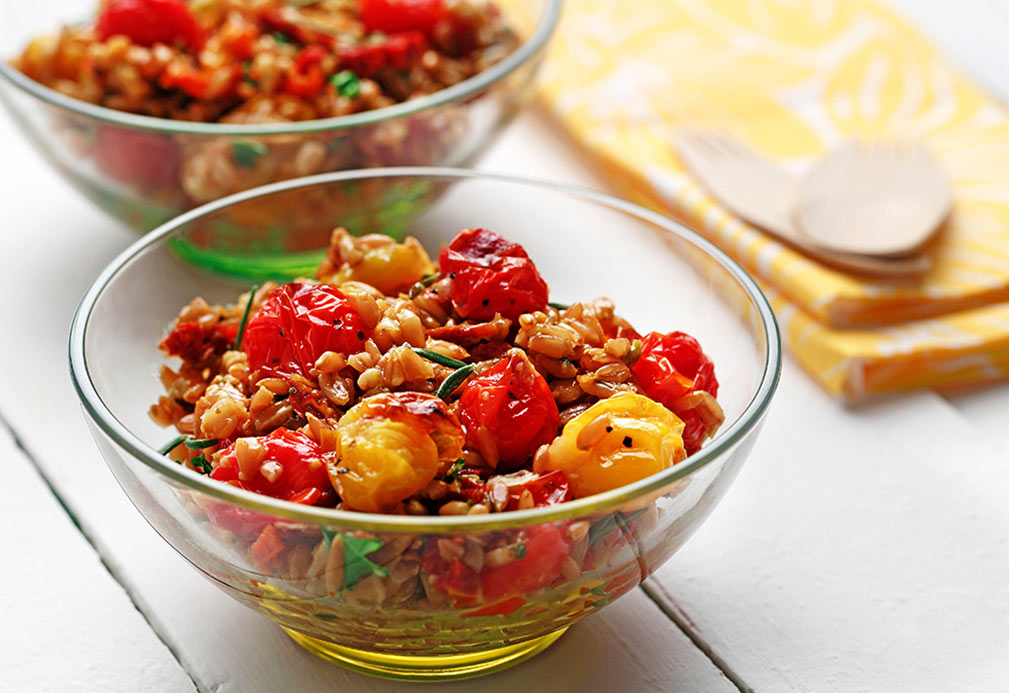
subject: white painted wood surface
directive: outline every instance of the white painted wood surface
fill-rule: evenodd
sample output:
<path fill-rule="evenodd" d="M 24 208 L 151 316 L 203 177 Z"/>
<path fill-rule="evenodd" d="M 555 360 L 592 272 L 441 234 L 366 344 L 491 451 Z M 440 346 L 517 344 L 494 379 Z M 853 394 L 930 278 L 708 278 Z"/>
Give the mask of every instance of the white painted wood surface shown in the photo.
<path fill-rule="evenodd" d="M 1009 408 L 1009 385 L 944 400 L 927 392 L 856 411 L 840 410 L 790 365 L 762 440 L 725 501 L 692 541 L 650 582 L 649 591 L 725 669 L 756 690 L 1009 690 L 1009 591 L 1004 587 L 1009 561 L 1009 466 L 1002 437 Z M 93 550 L 38 479 L 29 461 L 0 434 L 0 459 L 9 472 L 0 494 L 0 521 L 17 529 L 0 538 L 6 596 L 0 607 L 0 690 L 183 690 L 228 691 L 323 690 L 400 690 L 406 688 L 345 672 L 305 654 L 264 618 L 230 601 L 194 572 L 146 525 L 118 488 L 90 440 L 66 373 L 65 340 L 72 309 L 94 274 L 134 236 L 116 227 L 56 177 L 1 116 L 0 204 L 5 211 L 0 271 L 17 300 L 0 303 L 0 324 L 23 326 L 0 339 L 0 411 L 94 544 Z M 574 629 L 549 650 L 525 665 L 480 682 L 485 690 L 733 690 L 727 679 L 639 589 Z M 894 0 L 987 82 L 1009 91 L 1009 44 L 1003 38 L 1007 10 L 995 0 L 956 6 L 936 0 Z M 534 112 L 512 125 L 480 167 L 604 187 Z M 47 568 L 58 552 L 60 569 Z"/>

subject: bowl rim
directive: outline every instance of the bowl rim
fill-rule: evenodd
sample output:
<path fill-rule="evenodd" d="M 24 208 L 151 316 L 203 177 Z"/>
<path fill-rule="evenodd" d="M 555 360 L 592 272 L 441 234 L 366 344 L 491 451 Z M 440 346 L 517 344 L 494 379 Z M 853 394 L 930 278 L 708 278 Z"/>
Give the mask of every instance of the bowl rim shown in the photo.
<path fill-rule="evenodd" d="M 333 172 L 279 182 L 241 192 L 198 207 L 158 227 L 122 251 L 97 277 L 85 293 L 73 317 L 69 337 L 69 362 L 71 379 L 87 416 L 117 445 L 151 469 L 187 487 L 241 507 L 300 522 L 376 532 L 403 532 L 440 533 L 511 528 L 602 513 L 641 499 L 697 471 L 730 449 L 761 421 L 778 384 L 782 360 L 779 330 L 772 308 L 758 285 L 733 259 L 702 236 L 663 215 L 599 191 L 535 178 L 444 167 L 394 167 Z M 412 177 L 482 180 L 535 187 L 596 203 L 649 223 L 694 245 L 723 268 L 743 287 L 760 318 L 767 350 L 761 381 L 742 414 L 706 446 L 682 463 L 626 486 L 563 504 L 497 514 L 458 516 L 414 516 L 365 513 L 300 505 L 239 489 L 210 479 L 178 464 L 142 441 L 117 419 L 99 395 L 88 373 L 85 344 L 92 309 L 112 278 L 134 257 L 167 239 L 176 230 L 201 217 L 237 203 L 272 194 L 315 185 L 372 178 L 408 178 Z"/>
<path fill-rule="evenodd" d="M 0 59 L 0 76 L 6 78 L 16 88 L 48 104 L 100 122 L 156 133 L 213 136 L 233 135 L 238 136 L 263 136 L 344 130 L 412 115 L 425 110 L 462 101 L 501 80 L 538 55 L 551 38 L 558 24 L 563 0 L 543 0 L 545 5 L 531 34 L 516 50 L 489 68 L 463 81 L 434 93 L 389 106 L 348 115 L 288 123 L 256 124 L 236 124 L 193 122 L 135 114 L 96 105 L 62 94 L 26 76 L 5 60 Z"/>

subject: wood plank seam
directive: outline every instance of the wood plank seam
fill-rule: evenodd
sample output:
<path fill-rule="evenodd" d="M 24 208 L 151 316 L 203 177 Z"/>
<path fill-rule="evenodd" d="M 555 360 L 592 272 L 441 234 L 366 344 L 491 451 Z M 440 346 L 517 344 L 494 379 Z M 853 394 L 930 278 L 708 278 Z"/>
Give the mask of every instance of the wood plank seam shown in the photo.
<path fill-rule="evenodd" d="M 83 528 L 75 513 L 62 497 L 35 457 L 25 444 L 17 432 L 0 411 L 0 426 L 8 433 L 16 448 L 21 452 L 40 478 L 45 486 L 69 518 L 84 540 L 95 553 L 103 567 L 124 592 L 131 603 L 157 638 L 166 648 L 193 685 L 196 690 L 202 690 L 182 660 L 174 645 L 164 636 L 141 607 L 132 591 L 124 582 L 108 562 L 93 540 Z"/>
<path fill-rule="evenodd" d="M 713 649 L 705 640 L 689 617 L 677 607 L 672 599 L 665 599 L 659 596 L 654 592 L 658 589 L 646 580 L 639 587 L 644 593 L 680 630 L 725 676 L 731 683 L 743 693 L 754 693 L 753 687 L 749 686 L 737 672 L 721 657 L 715 653 Z"/>

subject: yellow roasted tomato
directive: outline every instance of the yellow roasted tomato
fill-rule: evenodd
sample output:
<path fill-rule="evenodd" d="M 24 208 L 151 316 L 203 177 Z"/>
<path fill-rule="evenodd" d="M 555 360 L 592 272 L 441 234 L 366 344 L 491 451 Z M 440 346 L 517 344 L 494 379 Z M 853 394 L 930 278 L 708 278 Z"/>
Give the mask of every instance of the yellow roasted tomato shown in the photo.
<path fill-rule="evenodd" d="M 627 485 L 670 467 L 686 457 L 682 436 L 684 424 L 677 416 L 660 404 L 642 395 L 626 392 L 601 400 L 565 425 L 562 434 L 537 455 L 534 464 L 534 471 L 541 474 L 558 470 L 567 476 L 575 498 L 581 498 Z"/>
<path fill-rule="evenodd" d="M 354 510 L 380 513 L 389 511 L 398 503 L 423 490 L 437 474 L 461 456 L 465 438 L 459 421 L 440 398 L 425 393 L 411 392 L 380 393 L 362 401 L 349 410 L 338 422 L 342 456 L 329 465 L 329 478 L 345 504 Z"/>
<path fill-rule="evenodd" d="M 403 243 L 398 243 L 388 236 L 377 234 L 354 237 L 342 229 L 337 229 L 333 235 L 329 252 L 317 274 L 318 279 L 335 284 L 351 281 L 361 282 L 375 287 L 385 294 L 394 296 L 400 292 L 404 292 L 425 276 L 434 273 L 434 267 L 425 249 L 414 237 L 407 237 Z"/>

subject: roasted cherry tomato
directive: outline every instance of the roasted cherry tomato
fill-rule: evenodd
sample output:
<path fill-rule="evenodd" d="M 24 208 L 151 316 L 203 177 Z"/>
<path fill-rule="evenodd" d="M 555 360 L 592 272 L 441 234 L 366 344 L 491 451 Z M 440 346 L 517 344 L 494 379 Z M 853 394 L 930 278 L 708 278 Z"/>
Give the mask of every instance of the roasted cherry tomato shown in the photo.
<path fill-rule="evenodd" d="M 194 322 L 185 322 L 177 325 L 162 341 L 159 346 L 167 354 L 180 357 L 184 360 L 198 362 L 213 354 L 222 354 L 232 346 L 237 333 L 237 326 L 217 324 L 205 329 L 198 323 Z"/>
<path fill-rule="evenodd" d="M 641 355 L 632 368 L 646 394 L 673 411 L 685 422 L 683 436 L 686 452 L 691 454 L 700 448 L 703 441 L 708 435 L 708 426 L 697 412 L 676 405 L 677 400 L 693 391 L 705 391 L 717 397 L 718 382 L 715 376 L 713 363 L 704 353 L 696 339 L 686 333 L 678 332 L 663 334 L 652 332 L 643 338 Z"/>
<path fill-rule="evenodd" d="M 523 465 L 539 446 L 549 442 L 556 436 L 559 423 L 559 410 L 548 385 L 521 349 L 512 349 L 506 358 L 468 383 L 459 400 L 459 413 L 469 444 L 476 449 L 490 466 L 500 471 L 508 471 Z"/>
<path fill-rule="evenodd" d="M 536 526 L 519 533 L 508 561 L 498 567 L 484 566 L 480 573 L 476 573 L 457 558 L 447 562 L 441 555 L 436 541 L 429 541 L 425 547 L 422 558 L 422 567 L 433 588 L 451 597 L 460 605 L 492 604 L 513 596 L 524 596 L 553 582 L 561 574 L 561 566 L 571 550 L 562 527 L 548 524 Z"/>
<path fill-rule="evenodd" d="M 219 464 L 210 475 L 213 479 L 229 483 L 240 488 L 276 498 L 307 505 L 332 505 L 335 501 L 335 494 L 330 483 L 326 464 L 334 454 L 323 451 L 321 447 L 305 434 L 280 427 L 265 437 L 254 439 L 240 439 L 221 452 Z M 250 443 L 257 452 L 245 454 L 245 459 L 252 459 L 254 463 L 242 465 L 236 447 Z"/>
<path fill-rule="evenodd" d="M 420 31 L 404 31 L 386 36 L 383 40 L 339 47 L 337 51 L 342 67 L 352 70 L 361 76 L 372 76 L 384 68 L 407 69 L 417 61 L 427 47 L 427 40 Z"/>
<path fill-rule="evenodd" d="M 447 16 L 442 0 L 358 0 L 358 9 L 360 18 L 369 32 L 391 33 L 412 30 L 430 32 L 436 24 Z"/>
<path fill-rule="evenodd" d="M 284 86 L 284 90 L 294 95 L 302 97 L 310 97 L 321 91 L 325 85 L 325 76 L 320 64 L 329 52 L 322 45 L 310 45 L 301 49 L 296 57 L 293 69 L 287 74 Z"/>
<path fill-rule="evenodd" d="M 257 313 L 249 322 L 244 335 L 244 346 L 247 353 L 250 371 L 260 370 L 282 376 L 298 373 L 306 376 L 319 357 L 327 350 L 349 355 L 361 351 L 368 333 L 359 315 L 342 292 L 330 285 L 290 283 L 280 286 L 271 293 Z"/>
<path fill-rule="evenodd" d="M 178 184 L 181 165 L 181 157 L 178 146 L 169 137 L 115 126 L 99 126 L 96 134 L 95 163 L 101 171 L 115 180 L 149 190 L 175 189 Z"/>
<path fill-rule="evenodd" d="M 447 247 L 442 250 L 439 260 L 441 273 L 454 278 L 451 299 L 455 309 L 463 318 L 481 320 L 492 319 L 497 312 L 506 318 L 515 319 L 521 314 L 545 309 L 549 293 L 548 286 L 523 248 L 486 229 L 468 229 L 460 232 Z"/>
<path fill-rule="evenodd" d="M 202 47 L 205 36 L 184 0 L 113 0 L 99 15 L 95 27 L 97 36 L 102 42 L 115 35 L 125 35 L 132 43 L 148 47 L 159 43 L 169 45 L 182 44 L 197 52 Z"/>

